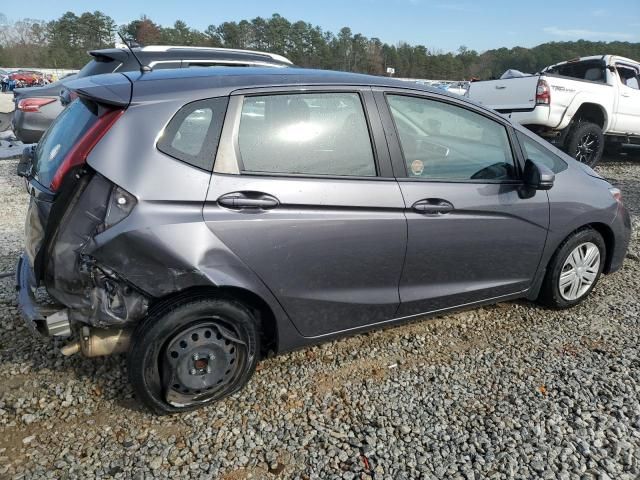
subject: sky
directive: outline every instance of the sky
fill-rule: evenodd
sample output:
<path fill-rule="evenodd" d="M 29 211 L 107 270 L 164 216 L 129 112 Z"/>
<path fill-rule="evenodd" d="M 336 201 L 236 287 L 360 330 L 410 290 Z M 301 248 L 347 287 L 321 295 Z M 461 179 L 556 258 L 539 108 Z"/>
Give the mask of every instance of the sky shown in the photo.
<path fill-rule="evenodd" d="M 322 0 L 311 2 L 300 0 L 207 0 L 168 1 L 116 0 L 101 1 L 91 0 L 60 0 L 54 1 L 30 0 L 26 2 L 11 1 L 0 3 L 0 14 L 4 14 L 11 21 L 26 18 L 50 20 L 60 17 L 66 11 L 80 12 L 99 10 L 109 15 L 119 24 L 129 22 L 145 14 L 157 23 L 168 26 L 178 19 L 184 20 L 189 26 L 202 30 L 211 24 L 270 16 L 276 12 L 292 21 L 303 20 L 335 33 L 344 26 L 350 27 L 352 31 L 390 43 L 405 42 L 424 45 L 431 49 L 454 52 L 461 44 L 480 52 L 492 48 L 521 46 L 530 47 L 549 41 L 588 40 L 640 42 L 640 0 L 575 0 L 549 1 L 495 0 L 491 1 L 443 0 Z"/>

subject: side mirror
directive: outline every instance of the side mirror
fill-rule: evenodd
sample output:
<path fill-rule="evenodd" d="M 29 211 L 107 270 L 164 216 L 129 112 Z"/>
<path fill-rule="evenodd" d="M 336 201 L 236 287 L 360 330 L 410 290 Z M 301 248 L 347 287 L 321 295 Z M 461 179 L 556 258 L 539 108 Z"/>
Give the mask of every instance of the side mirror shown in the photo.
<path fill-rule="evenodd" d="M 547 167 L 530 159 L 526 159 L 523 175 L 523 179 L 526 186 L 536 190 L 548 190 L 553 187 L 555 179 L 555 174 Z"/>

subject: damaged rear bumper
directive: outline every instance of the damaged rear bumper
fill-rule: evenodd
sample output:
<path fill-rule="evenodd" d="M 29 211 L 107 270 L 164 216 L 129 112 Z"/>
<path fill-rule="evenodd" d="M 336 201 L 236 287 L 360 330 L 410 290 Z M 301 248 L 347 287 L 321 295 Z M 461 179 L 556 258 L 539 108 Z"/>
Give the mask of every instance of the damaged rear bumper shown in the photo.
<path fill-rule="evenodd" d="M 30 265 L 26 254 L 22 254 L 19 258 L 16 269 L 16 287 L 18 300 L 18 304 L 21 315 L 27 326 L 33 333 L 39 336 L 46 336 L 48 333 L 46 327 L 46 320 L 44 316 L 40 311 L 40 307 L 36 301 L 35 296 L 36 282 L 33 270 Z"/>
<path fill-rule="evenodd" d="M 49 304 L 40 304 L 35 297 L 35 293 L 37 285 L 34 272 L 25 253 L 19 257 L 16 269 L 16 287 L 19 307 L 21 315 L 27 326 L 35 335 L 40 337 L 53 336 L 61 336 L 66 337 L 71 334 L 69 319 L 67 310 L 58 308 Z"/>

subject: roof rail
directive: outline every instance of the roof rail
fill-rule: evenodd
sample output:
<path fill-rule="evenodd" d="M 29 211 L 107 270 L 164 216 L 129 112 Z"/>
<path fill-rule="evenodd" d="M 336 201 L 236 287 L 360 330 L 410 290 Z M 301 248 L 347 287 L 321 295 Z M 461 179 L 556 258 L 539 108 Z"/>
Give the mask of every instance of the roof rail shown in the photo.
<path fill-rule="evenodd" d="M 147 52 L 165 52 L 170 50 L 191 49 L 224 53 L 222 52 L 229 52 L 253 54 L 268 56 L 274 60 L 293 65 L 293 63 L 287 58 L 281 55 L 260 51 L 241 49 L 237 49 L 213 47 L 182 46 L 181 46 L 148 45 L 142 48 L 141 50 Z"/>

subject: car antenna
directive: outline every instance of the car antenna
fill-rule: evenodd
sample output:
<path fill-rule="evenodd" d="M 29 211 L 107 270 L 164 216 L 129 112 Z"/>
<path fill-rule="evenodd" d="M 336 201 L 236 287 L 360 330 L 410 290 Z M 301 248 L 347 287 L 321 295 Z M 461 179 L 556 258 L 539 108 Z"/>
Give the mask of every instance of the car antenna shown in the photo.
<path fill-rule="evenodd" d="M 137 62 L 140 66 L 140 73 L 144 73 L 152 71 L 151 67 L 147 65 L 143 65 L 143 64 L 139 58 L 133 50 L 127 41 L 120 32 L 117 32 L 120 38 L 127 48 L 131 53 Z"/>

